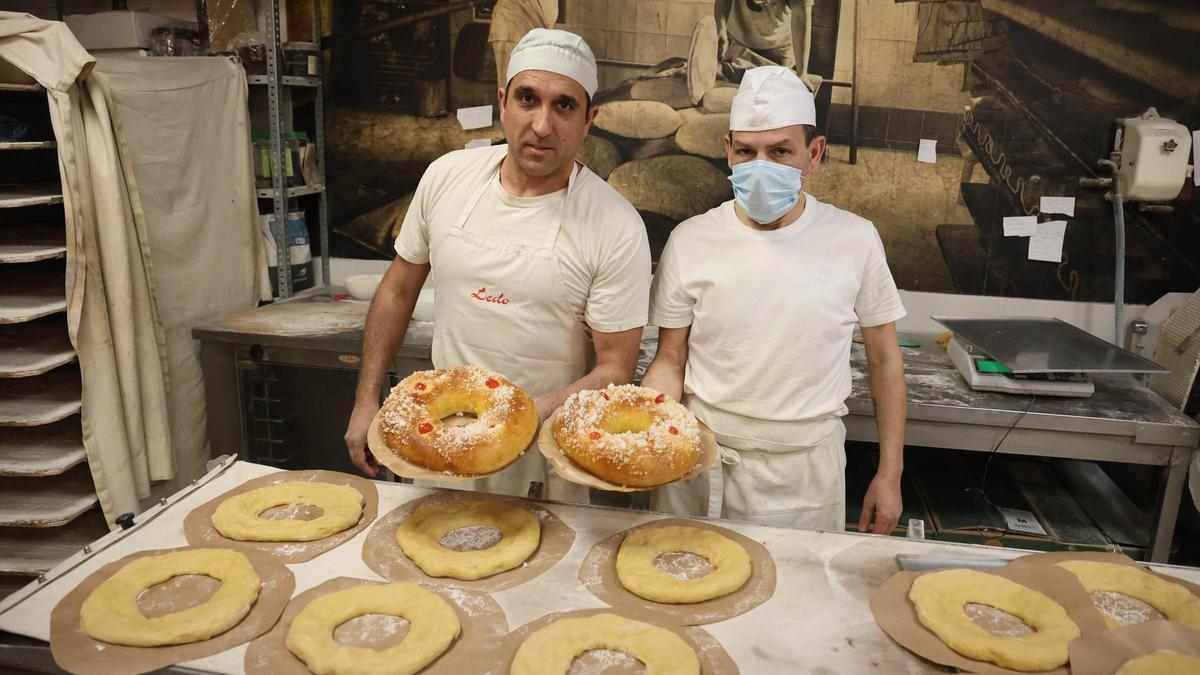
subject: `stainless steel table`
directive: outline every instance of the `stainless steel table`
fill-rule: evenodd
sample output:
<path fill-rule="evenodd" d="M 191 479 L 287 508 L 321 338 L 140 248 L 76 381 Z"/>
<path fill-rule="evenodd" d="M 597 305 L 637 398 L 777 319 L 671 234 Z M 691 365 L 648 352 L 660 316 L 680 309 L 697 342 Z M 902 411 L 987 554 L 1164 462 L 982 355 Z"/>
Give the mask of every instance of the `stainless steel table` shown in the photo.
<path fill-rule="evenodd" d="M 922 346 L 903 349 L 909 402 L 906 444 L 932 447 L 991 452 L 1003 438 L 999 453 L 1150 465 L 1164 468 L 1159 484 L 1150 560 L 1161 563 L 1167 560 L 1190 459 L 1200 441 L 1200 426 L 1129 375 L 1094 375 L 1095 395 L 1085 399 L 1038 397 L 974 391 L 970 389 L 932 336 L 917 336 Z M 869 391 L 865 350 L 856 343 L 852 350 L 853 393 L 847 402 L 850 413 L 845 419 L 848 440 L 878 441 L 873 402 Z"/>
<path fill-rule="evenodd" d="M 1129 375 L 1094 376 L 1096 393 L 1088 399 L 1058 399 L 973 391 L 968 387 L 932 335 L 917 335 L 922 347 L 903 349 L 909 395 L 907 445 L 989 452 L 1008 433 L 999 451 L 1011 454 L 1161 466 L 1151 558 L 1158 563 L 1167 560 L 1191 454 L 1200 444 L 1200 426 Z M 220 422 L 236 415 L 236 397 L 226 396 L 234 370 L 234 352 L 294 355 L 297 360 L 356 369 L 362 334 L 361 328 L 338 328 L 307 336 L 272 328 L 276 322 L 264 321 L 219 322 L 195 328 L 192 335 L 203 342 L 212 446 L 220 452 L 239 452 L 237 422 Z M 848 401 L 847 438 L 858 441 L 878 441 L 863 346 L 854 344 L 851 355 L 854 388 Z M 433 324 L 412 324 L 395 366 L 405 372 L 429 365 Z M 648 326 L 641 347 L 638 375 L 647 367 L 656 347 L 657 329 Z M 277 311 L 265 306 L 256 312 Z"/>

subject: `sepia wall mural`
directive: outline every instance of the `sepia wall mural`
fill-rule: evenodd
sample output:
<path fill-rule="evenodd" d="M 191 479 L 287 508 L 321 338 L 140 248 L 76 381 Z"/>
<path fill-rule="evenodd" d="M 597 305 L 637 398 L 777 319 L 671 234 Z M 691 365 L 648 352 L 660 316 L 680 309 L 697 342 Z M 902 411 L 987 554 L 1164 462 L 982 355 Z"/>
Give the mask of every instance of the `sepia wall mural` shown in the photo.
<path fill-rule="evenodd" d="M 973 0 L 967 1 L 787 0 L 349 0 L 333 4 L 328 129 L 334 255 L 386 259 L 415 185 L 432 159 L 473 142 L 503 142 L 497 116 L 490 127 L 464 131 L 455 113 L 462 108 L 494 104 L 509 48 L 533 26 L 557 26 L 586 38 L 600 62 L 600 115 L 580 158 L 630 200 L 644 216 L 655 258 L 674 225 L 731 197 L 722 142 L 730 102 L 744 68 L 772 62 L 794 67 L 817 92 L 819 126 L 830 142 L 826 160 L 805 185 L 816 197 L 870 218 L 880 229 L 898 285 L 909 290 L 1111 302 L 1115 259 L 1113 215 L 1103 189 L 1080 188 L 1080 179 L 1108 175 L 1095 164 L 1112 150 L 1115 119 L 1143 115 L 1149 108 L 1192 129 L 1200 125 L 1200 72 L 1193 45 L 1200 37 L 1200 7 L 1190 0 Z M 1127 206 L 1127 301 L 1148 303 L 1168 291 L 1193 291 L 1200 283 L 1200 213 L 1188 182 L 1179 198 L 1164 204 Z M 1003 236 L 1003 217 L 1038 214 L 1042 195 L 1076 197 L 1075 215 L 1068 219 L 1061 263 L 1027 260 L 1029 238 Z M 918 162 L 921 139 L 936 141 L 936 163 Z"/>

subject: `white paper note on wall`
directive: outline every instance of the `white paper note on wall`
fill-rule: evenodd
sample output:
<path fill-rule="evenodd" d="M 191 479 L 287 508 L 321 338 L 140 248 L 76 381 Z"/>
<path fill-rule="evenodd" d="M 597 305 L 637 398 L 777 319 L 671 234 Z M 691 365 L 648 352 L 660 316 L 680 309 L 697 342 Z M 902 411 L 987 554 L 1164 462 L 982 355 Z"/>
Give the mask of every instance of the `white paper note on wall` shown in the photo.
<path fill-rule="evenodd" d="M 492 105 L 481 106 L 461 108 L 457 109 L 457 117 L 464 130 L 467 130 L 490 127 L 492 124 Z"/>
<path fill-rule="evenodd" d="M 1200 130 L 1193 130 L 1192 135 L 1193 163 L 1193 181 L 1195 186 L 1200 186 Z"/>
<path fill-rule="evenodd" d="M 475 139 L 468 142 L 463 146 L 467 149 L 470 149 L 484 147 L 489 147 L 491 144 L 491 140 L 486 138 L 482 139 Z"/>
<path fill-rule="evenodd" d="M 937 139 L 920 139 L 918 154 L 917 158 L 919 162 L 930 163 L 936 163 L 936 149 Z"/>
<path fill-rule="evenodd" d="M 1034 232 L 1030 239 L 1028 254 L 1028 259 L 1042 261 L 1060 263 L 1067 221 L 1050 221 L 1037 224 Z"/>
<path fill-rule="evenodd" d="M 1004 236 L 1008 237 L 1015 236 L 1032 236 L 1037 226 L 1037 216 L 1014 216 L 1012 217 L 1004 217 L 1003 222 L 1004 232 Z"/>
<path fill-rule="evenodd" d="M 1070 197 L 1042 196 L 1040 200 L 1040 211 L 1044 213 L 1062 214 L 1074 217 L 1075 197 Z"/>

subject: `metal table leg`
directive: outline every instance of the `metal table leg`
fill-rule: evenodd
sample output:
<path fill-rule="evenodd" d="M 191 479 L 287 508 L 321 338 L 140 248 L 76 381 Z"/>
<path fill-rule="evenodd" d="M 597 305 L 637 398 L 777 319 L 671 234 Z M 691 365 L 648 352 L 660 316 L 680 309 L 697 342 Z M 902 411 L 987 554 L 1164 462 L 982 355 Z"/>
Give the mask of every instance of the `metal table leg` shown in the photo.
<path fill-rule="evenodd" d="M 1166 468 L 1166 476 L 1160 493 L 1155 533 L 1152 541 L 1150 560 L 1154 562 L 1167 563 L 1169 555 L 1192 452 L 1192 448 L 1177 446 L 1173 448 L 1169 464 Z"/>

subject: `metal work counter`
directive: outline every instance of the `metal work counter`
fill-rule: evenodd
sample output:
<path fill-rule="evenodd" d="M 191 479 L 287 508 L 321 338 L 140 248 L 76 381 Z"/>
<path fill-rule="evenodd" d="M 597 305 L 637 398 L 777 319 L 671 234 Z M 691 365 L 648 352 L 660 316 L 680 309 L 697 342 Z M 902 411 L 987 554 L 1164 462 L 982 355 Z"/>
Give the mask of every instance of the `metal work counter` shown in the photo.
<path fill-rule="evenodd" d="M 1191 455 L 1200 442 L 1200 426 L 1129 375 L 1094 375 L 1095 395 L 1084 399 L 1037 397 L 975 391 L 970 389 L 932 336 L 920 336 L 921 348 L 903 349 L 909 402 L 906 444 L 911 445 L 988 452 L 992 450 L 1012 454 L 1162 466 L 1150 559 L 1159 563 L 1167 560 Z M 848 440 L 878 441 L 873 402 L 869 391 L 865 350 L 856 343 L 852 350 L 853 393 L 847 401 L 850 413 L 845 419 Z"/>
<path fill-rule="evenodd" d="M 194 339 L 213 344 L 256 345 L 286 349 L 290 348 L 359 355 L 361 351 L 364 325 L 369 303 L 365 301 L 350 300 L 332 301 L 328 294 L 303 296 L 245 311 L 194 327 L 192 333 Z M 408 357 L 429 360 L 434 326 L 431 322 L 411 321 L 399 358 Z M 343 292 L 338 288 L 333 288 L 332 293 Z"/>
<path fill-rule="evenodd" d="M 920 348 L 903 348 L 909 400 L 906 443 L 910 445 L 989 452 L 1003 439 L 1001 453 L 1162 466 L 1150 560 L 1166 562 L 1192 453 L 1200 443 L 1200 426 L 1129 375 L 1094 375 L 1096 393 L 1088 399 L 1064 399 L 971 391 L 932 335 L 919 335 Z M 252 310 L 258 321 L 223 321 L 195 328 L 193 335 L 205 343 L 203 353 L 239 345 L 253 345 L 264 351 L 324 354 L 356 369 L 362 338 L 362 327 L 330 330 L 318 334 L 298 335 L 271 319 L 279 305 Z M 846 421 L 848 440 L 878 441 L 873 405 L 868 386 L 866 357 L 862 345 L 854 344 L 851 354 L 853 384 Z M 397 373 L 430 367 L 431 323 L 412 323 L 397 359 Z M 653 357 L 658 330 L 648 326 L 642 343 L 638 367 L 639 377 Z M 365 319 L 366 303 L 331 303 L 345 306 L 338 311 L 359 312 Z M 224 445 L 214 436 L 213 446 L 223 452 L 239 447 L 231 434 Z"/>
<path fill-rule="evenodd" d="M 772 598 L 753 610 L 732 619 L 704 626 L 736 661 L 742 673 L 845 672 L 925 673 L 943 670 L 899 647 L 877 627 L 867 603 L 881 583 L 897 571 L 896 554 L 972 555 L 1004 560 L 1023 554 L 1012 549 L 889 538 L 867 535 L 791 530 L 723 521 L 719 523 L 765 544 L 777 567 L 777 588 Z M 102 565 L 136 551 L 187 545 L 181 522 L 192 509 L 251 478 L 273 472 L 269 467 L 236 461 L 226 468 L 218 468 L 200 481 L 142 515 L 132 530 L 114 532 L 93 545 L 91 554 L 78 553 L 48 574 L 46 582 L 29 586 L 0 604 L 0 630 L 32 639 L 0 635 L 0 666 L 42 669 L 48 662 L 49 616 L 55 604 L 81 580 Z M 504 611 L 511 630 L 551 612 L 604 606 L 576 579 L 581 562 L 596 541 L 661 516 L 657 514 L 578 505 L 547 504 L 576 534 L 572 549 L 548 571 L 524 584 L 492 594 Z M 295 595 L 334 576 L 380 578 L 361 560 L 361 546 L 370 529 L 310 562 L 288 566 L 296 576 Z M 241 673 L 246 645 L 181 665 L 190 672 Z M 378 482 L 380 518 L 406 501 L 433 491 L 402 484 Z M 1200 581 L 1200 569 L 1172 568 L 1166 572 L 1191 581 Z M 488 673 L 505 673 L 507 664 L 496 663 Z"/>

